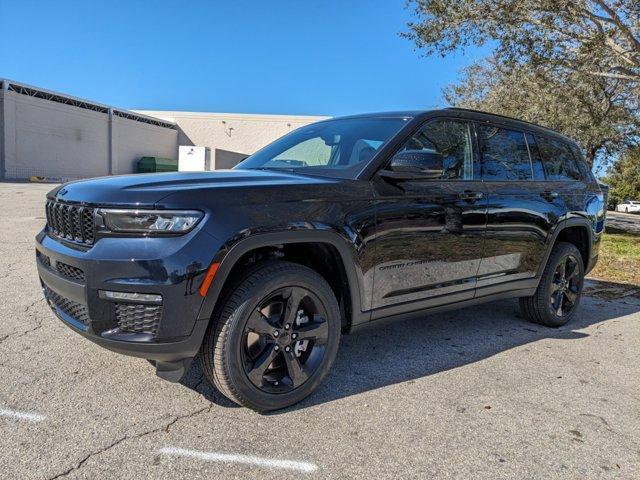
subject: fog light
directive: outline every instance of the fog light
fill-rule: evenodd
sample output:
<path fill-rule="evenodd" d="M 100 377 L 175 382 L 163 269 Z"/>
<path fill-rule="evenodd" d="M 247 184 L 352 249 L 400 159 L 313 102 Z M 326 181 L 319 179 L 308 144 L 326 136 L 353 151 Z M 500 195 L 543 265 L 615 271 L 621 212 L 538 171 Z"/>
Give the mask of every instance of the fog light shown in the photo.
<path fill-rule="evenodd" d="M 99 297 L 106 300 L 119 301 L 126 301 L 140 303 L 162 304 L 162 296 L 158 294 L 137 293 L 99 290 Z"/>

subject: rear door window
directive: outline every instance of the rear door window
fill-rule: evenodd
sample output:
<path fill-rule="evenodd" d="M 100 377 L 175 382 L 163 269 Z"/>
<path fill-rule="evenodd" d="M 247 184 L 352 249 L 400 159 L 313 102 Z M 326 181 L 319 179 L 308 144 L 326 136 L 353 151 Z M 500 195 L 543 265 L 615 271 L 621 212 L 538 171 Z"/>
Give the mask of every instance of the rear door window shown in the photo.
<path fill-rule="evenodd" d="M 578 161 L 569 145 L 561 141 L 554 139 L 536 135 L 536 140 L 539 147 L 546 174 L 548 180 L 559 181 L 563 181 L 582 180 L 584 174 L 579 167 Z"/>
<path fill-rule="evenodd" d="M 532 180 L 532 169 L 525 137 L 523 132 L 505 129 L 489 125 L 481 124 L 479 128 L 479 135 L 480 151 L 482 159 L 482 180 Z"/>

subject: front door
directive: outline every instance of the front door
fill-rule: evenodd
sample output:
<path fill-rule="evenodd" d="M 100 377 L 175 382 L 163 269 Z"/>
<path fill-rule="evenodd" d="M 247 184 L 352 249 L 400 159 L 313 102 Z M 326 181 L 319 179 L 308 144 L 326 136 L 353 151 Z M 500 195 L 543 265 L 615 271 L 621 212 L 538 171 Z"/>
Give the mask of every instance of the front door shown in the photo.
<path fill-rule="evenodd" d="M 473 298 L 478 269 L 483 255 L 483 240 L 486 224 L 486 193 L 480 179 L 478 163 L 474 153 L 473 127 L 470 122 L 455 119 L 436 119 L 427 122 L 412 136 L 400 150 L 427 150 L 441 155 L 443 160 L 443 175 L 437 179 L 387 180 L 377 176 L 374 180 L 378 196 L 374 261 L 373 318 Z"/>

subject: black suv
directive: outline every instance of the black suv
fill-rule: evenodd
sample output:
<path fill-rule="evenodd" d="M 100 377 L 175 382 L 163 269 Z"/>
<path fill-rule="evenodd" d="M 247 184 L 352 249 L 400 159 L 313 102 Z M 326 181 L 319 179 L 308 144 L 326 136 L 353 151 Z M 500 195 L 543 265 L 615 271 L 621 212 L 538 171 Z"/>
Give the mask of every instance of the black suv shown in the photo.
<path fill-rule="evenodd" d="M 162 378 L 178 382 L 198 352 L 206 375 L 231 400 L 259 411 L 278 409 L 302 400 L 320 384 L 335 359 L 341 335 L 386 319 L 462 307 L 499 299 L 518 297 L 524 317 L 552 328 L 565 324 L 576 314 L 585 275 L 595 264 L 604 223 L 606 199 L 575 143 L 554 131 L 504 117 L 459 109 L 387 113 L 331 119 L 303 127 L 272 143 L 229 171 L 114 176 L 69 183 L 49 192 L 46 205 L 47 225 L 37 236 L 37 266 L 46 298 L 56 315 L 76 332 L 113 351 L 148 359 Z"/>

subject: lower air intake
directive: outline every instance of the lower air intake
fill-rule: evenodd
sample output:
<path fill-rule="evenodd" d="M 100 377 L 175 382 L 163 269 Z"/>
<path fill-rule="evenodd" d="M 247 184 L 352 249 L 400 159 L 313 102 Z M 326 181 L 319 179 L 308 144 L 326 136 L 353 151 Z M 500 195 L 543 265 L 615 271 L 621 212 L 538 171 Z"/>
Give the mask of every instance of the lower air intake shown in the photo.
<path fill-rule="evenodd" d="M 118 303 L 115 304 L 116 312 L 116 319 L 119 327 L 123 332 L 136 333 L 144 333 L 156 335 L 161 317 L 162 313 L 162 305 L 154 305 L 130 303 Z"/>
<path fill-rule="evenodd" d="M 66 298 L 45 286 L 44 289 L 45 296 L 52 308 L 56 307 L 63 312 L 77 321 L 85 325 L 89 325 L 89 318 L 88 311 L 86 306 Z"/>

